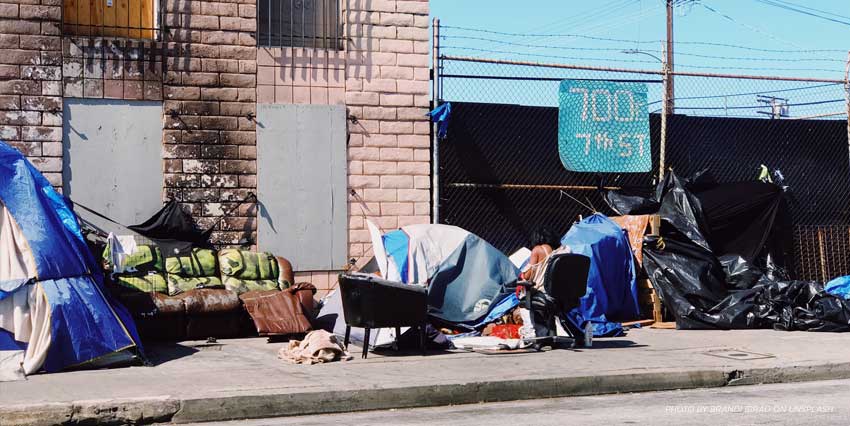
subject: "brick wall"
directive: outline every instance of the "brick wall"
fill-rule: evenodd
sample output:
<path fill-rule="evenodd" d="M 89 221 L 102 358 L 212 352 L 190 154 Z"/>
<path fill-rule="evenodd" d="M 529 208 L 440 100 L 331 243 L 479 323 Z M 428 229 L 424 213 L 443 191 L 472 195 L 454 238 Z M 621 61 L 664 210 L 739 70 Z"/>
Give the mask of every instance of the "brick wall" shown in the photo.
<path fill-rule="evenodd" d="M 62 156 L 62 134 L 61 39 L 60 34 L 61 0 L 0 0 L 0 137 L 25 153 L 53 185 L 61 186 Z"/>
<path fill-rule="evenodd" d="M 361 258 L 370 254 L 370 240 L 364 223 L 367 215 L 386 230 L 430 220 L 430 181 L 429 124 L 425 116 L 429 102 L 428 0 L 341 0 L 344 33 L 347 38 L 344 50 L 256 48 L 256 0 L 164 0 L 163 40 L 159 42 L 61 36 L 61 2 L 57 0 L 0 0 L 0 137 L 24 151 L 56 187 L 62 185 L 62 97 L 163 100 L 163 197 L 179 199 L 204 228 L 227 216 L 218 224 L 212 240 L 224 246 L 256 241 L 256 206 L 251 202 L 230 213 L 250 192 L 256 191 L 256 127 L 253 118 L 257 103 L 346 104 L 349 115 L 349 185 L 362 197 L 370 213 L 352 199 L 350 203 L 349 257 Z M 335 286 L 335 271 L 300 271 L 297 278 L 315 283 L 323 293 Z"/>
<path fill-rule="evenodd" d="M 105 39 L 97 37 L 62 37 L 62 73 L 64 97 L 139 100 L 162 100 L 163 44 L 158 42 L 142 40 L 112 39 Z"/>
<path fill-rule="evenodd" d="M 343 0 L 343 21 L 348 41 L 343 52 L 315 51 L 311 49 L 260 49 L 258 53 L 258 103 L 337 103 L 346 105 L 350 116 L 357 120 L 349 122 L 349 186 L 357 191 L 371 214 L 367 213 L 361 204 L 352 198 L 349 205 L 350 257 L 357 259 L 370 256 L 371 244 L 365 221 L 367 216 L 386 231 L 410 224 L 430 222 L 430 124 L 425 116 L 429 105 L 429 8 L 427 0 Z M 336 286 L 336 272 L 303 271 L 296 273 L 296 280 L 312 281 L 323 294 Z"/>
<path fill-rule="evenodd" d="M 211 237 L 216 244 L 233 245 L 256 240 L 256 206 L 252 203 L 243 206 L 231 214 L 227 214 L 251 192 L 256 191 L 256 134 L 253 116 L 256 112 L 256 0 L 239 0 L 224 2 L 192 0 L 165 0 L 167 35 L 165 73 L 163 77 L 164 119 L 163 146 L 166 197 L 174 197 L 188 207 L 203 229 L 225 216 Z"/>

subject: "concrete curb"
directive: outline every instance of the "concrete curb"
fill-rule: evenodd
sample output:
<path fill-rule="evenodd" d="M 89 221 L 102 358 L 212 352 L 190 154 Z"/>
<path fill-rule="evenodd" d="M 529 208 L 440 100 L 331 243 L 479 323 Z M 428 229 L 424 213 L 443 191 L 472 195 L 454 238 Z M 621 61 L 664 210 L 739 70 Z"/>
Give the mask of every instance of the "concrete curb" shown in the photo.
<path fill-rule="evenodd" d="M 11 425 L 27 426 L 89 424 L 151 424 L 163 422 L 182 423 L 290 416 L 399 408 L 408 408 L 559 397 L 720 387 L 726 386 L 825 380 L 850 378 L 850 363 L 809 366 L 795 366 L 759 369 L 652 372 L 602 376 L 558 377 L 540 379 L 492 381 L 389 388 L 372 388 L 343 391 L 249 395 L 207 398 L 179 399 L 169 397 L 81 401 L 74 402 L 0 407 L 0 426 Z"/>

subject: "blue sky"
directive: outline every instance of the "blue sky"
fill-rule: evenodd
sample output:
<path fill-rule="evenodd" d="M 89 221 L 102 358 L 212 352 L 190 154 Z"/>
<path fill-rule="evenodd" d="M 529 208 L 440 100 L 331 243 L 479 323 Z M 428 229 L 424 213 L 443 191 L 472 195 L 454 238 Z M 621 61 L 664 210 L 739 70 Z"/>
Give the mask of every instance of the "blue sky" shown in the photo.
<path fill-rule="evenodd" d="M 567 37 L 517 36 L 480 32 L 457 28 L 444 28 L 442 45 L 454 47 L 442 50 L 444 54 L 628 68 L 659 69 L 658 61 L 646 55 L 626 54 L 621 50 L 637 49 L 660 57 L 661 41 L 665 38 L 665 0 L 607 0 L 587 1 L 565 0 L 431 0 L 431 15 L 441 18 L 441 25 L 510 33 L 535 34 L 570 34 L 623 40 L 611 41 Z M 676 70 L 687 71 L 842 79 L 850 43 L 850 9 L 846 0 L 703 0 L 678 6 L 675 14 Z M 702 114 L 739 115 L 755 114 L 755 109 L 735 108 L 757 104 L 755 92 L 789 99 L 794 115 L 818 114 L 843 109 L 843 105 L 832 102 L 843 96 L 843 87 L 785 82 L 734 81 L 681 78 L 677 83 L 676 98 L 697 97 L 708 94 L 737 96 L 689 102 L 682 98 L 681 107 L 708 108 Z M 579 77 L 583 75 L 539 70 L 497 69 L 474 64 L 450 64 L 453 72 L 534 73 L 538 76 L 557 77 Z M 549 105 L 552 101 L 550 85 L 538 87 L 528 84 L 523 88 L 527 98 L 523 103 Z M 811 12 L 846 23 L 837 23 L 791 11 L 764 3 L 782 4 L 804 10 L 801 6 L 820 10 Z M 488 89 L 480 82 L 472 82 L 461 88 L 446 87 L 461 92 L 477 92 Z M 660 97 L 660 90 L 650 88 L 650 97 Z M 747 49 L 698 43 L 739 45 Z M 546 91 L 546 96 L 532 94 Z"/>

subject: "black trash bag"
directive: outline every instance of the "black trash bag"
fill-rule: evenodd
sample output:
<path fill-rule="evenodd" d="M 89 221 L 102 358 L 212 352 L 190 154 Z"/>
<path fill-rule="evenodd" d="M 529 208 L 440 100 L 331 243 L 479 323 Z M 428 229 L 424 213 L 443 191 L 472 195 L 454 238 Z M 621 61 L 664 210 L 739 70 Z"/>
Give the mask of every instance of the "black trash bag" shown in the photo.
<path fill-rule="evenodd" d="M 729 329 L 756 328 L 762 326 L 752 319 L 753 302 L 760 289 L 754 288 L 730 291 L 726 282 L 726 274 L 724 268 L 712 254 L 691 242 L 649 236 L 644 239 L 644 266 L 663 303 L 670 309 L 675 319 L 678 329 Z"/>
<path fill-rule="evenodd" d="M 425 344 L 427 349 L 443 350 L 454 349 L 454 345 L 441 331 L 427 323 L 425 331 Z M 397 341 L 397 347 L 401 350 L 416 350 L 420 349 L 420 331 L 419 327 L 411 327 L 400 336 Z"/>
<path fill-rule="evenodd" d="M 160 248 L 166 256 L 181 255 L 188 254 L 193 247 L 212 248 L 209 239 L 213 229 L 202 231 L 198 229 L 192 217 L 182 209 L 175 200 L 170 200 L 164 207 L 150 218 L 141 224 L 128 226 L 128 228 L 154 241 Z"/>
<path fill-rule="evenodd" d="M 721 323 L 721 316 L 716 307 L 728 296 L 723 268 L 711 252 L 697 245 L 678 234 L 680 239 L 676 239 L 676 234 L 669 233 L 668 237 L 648 236 L 644 239 L 644 258 L 643 265 L 653 285 L 665 306 L 672 311 L 679 329 L 729 328 L 730 324 Z"/>
<path fill-rule="evenodd" d="M 660 205 L 656 199 L 639 195 L 629 194 L 619 191 L 608 190 L 604 192 L 603 197 L 606 203 L 613 211 L 619 215 L 636 215 L 653 214 L 658 211 Z"/>
<path fill-rule="evenodd" d="M 657 192 L 661 203 L 658 213 L 661 217 L 661 235 L 665 236 L 673 232 L 678 232 L 688 240 L 710 253 L 713 252 L 708 240 L 708 230 L 709 231 L 700 200 L 690 191 L 685 187 L 685 183 L 671 171 L 660 184 Z"/>
<path fill-rule="evenodd" d="M 850 331 L 850 307 L 842 298 L 830 294 L 825 291 L 820 283 L 808 281 L 789 281 L 771 282 L 765 279 L 766 283 L 761 286 L 762 291 L 756 296 L 754 315 L 762 323 L 772 325 L 774 329 L 790 331 L 796 330 L 830 332 L 839 332 Z"/>
<path fill-rule="evenodd" d="M 754 287 L 764 273 L 761 268 L 756 267 L 740 256 L 736 254 L 720 256 L 718 259 L 724 271 L 727 287 L 731 289 L 749 289 Z"/>

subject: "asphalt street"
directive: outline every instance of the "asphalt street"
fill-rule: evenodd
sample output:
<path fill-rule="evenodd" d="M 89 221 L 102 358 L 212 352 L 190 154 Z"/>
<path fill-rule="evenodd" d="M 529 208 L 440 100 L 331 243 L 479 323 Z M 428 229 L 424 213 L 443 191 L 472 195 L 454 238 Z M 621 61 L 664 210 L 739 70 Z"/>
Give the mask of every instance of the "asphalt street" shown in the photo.
<path fill-rule="evenodd" d="M 301 425 L 306 426 L 336 424 L 349 425 L 482 425 L 495 426 L 580 424 L 605 426 L 643 424 L 679 426 L 688 425 L 846 425 L 850 424 L 850 407 L 849 401 L 850 380 L 826 381 L 768 385 L 744 386 L 691 390 L 563 398 L 510 402 L 324 415 L 197 424 L 197 426 L 278 426 Z"/>

